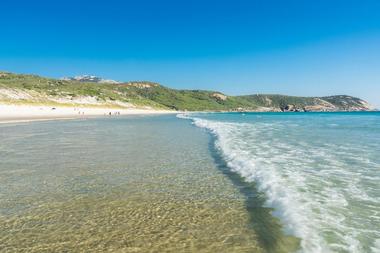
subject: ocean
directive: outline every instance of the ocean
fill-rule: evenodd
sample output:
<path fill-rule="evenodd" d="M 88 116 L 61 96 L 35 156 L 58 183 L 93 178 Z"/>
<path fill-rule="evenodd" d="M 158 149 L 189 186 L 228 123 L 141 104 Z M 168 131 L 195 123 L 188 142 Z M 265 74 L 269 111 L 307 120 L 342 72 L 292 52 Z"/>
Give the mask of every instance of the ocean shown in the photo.
<path fill-rule="evenodd" d="M 215 145 L 231 171 L 235 172 L 247 181 L 256 183 L 258 191 L 265 194 L 265 206 L 273 207 L 273 215 L 280 219 L 286 233 L 301 238 L 301 252 L 380 252 L 380 112 L 346 112 L 344 113 L 226 113 L 181 115 L 178 117 L 191 119 L 195 126 L 207 129 L 215 138 Z"/>
<path fill-rule="evenodd" d="M 0 252 L 11 252 L 234 252 L 380 252 L 380 112 L 357 112 L 353 113 L 197 113 L 173 115 L 125 116 L 25 123 L 0 124 Z"/>

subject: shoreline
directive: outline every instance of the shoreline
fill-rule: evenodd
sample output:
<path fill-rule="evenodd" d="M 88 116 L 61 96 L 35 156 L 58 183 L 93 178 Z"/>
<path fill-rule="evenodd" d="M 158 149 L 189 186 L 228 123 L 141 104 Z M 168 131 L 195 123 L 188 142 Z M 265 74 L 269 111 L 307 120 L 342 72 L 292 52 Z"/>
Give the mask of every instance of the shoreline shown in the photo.
<path fill-rule="evenodd" d="M 140 115 L 165 114 L 192 113 L 231 113 L 231 111 L 192 111 L 192 112 L 168 110 L 133 108 L 118 108 L 96 107 L 87 107 L 83 105 L 71 106 L 61 105 L 63 106 L 47 105 L 5 104 L 0 103 L 0 124 L 13 123 L 24 123 L 38 121 L 64 120 L 77 119 L 84 119 L 103 116 Z M 281 111 L 232 111 L 236 113 L 252 113 L 269 112 L 278 113 Z M 330 112 L 358 112 L 356 111 L 327 111 Z M 291 112 L 280 112 L 283 113 L 293 113 Z M 321 112 L 319 111 L 310 111 L 313 112 Z"/>
<path fill-rule="evenodd" d="M 129 108 L 106 108 L 98 107 L 100 108 L 77 106 L 48 106 L 44 105 L 40 106 L 34 105 L 16 105 L 0 104 L 0 124 L 11 123 L 23 123 L 37 121 L 63 120 L 74 119 L 85 119 L 90 117 L 109 116 L 136 115 L 168 114 L 179 113 L 176 111 L 164 110 Z"/>

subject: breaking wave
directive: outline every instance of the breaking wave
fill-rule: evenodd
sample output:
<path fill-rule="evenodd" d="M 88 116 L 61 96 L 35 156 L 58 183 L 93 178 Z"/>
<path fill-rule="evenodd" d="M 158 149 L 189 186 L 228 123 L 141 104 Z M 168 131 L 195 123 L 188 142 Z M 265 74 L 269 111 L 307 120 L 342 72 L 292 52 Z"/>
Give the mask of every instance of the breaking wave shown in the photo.
<path fill-rule="evenodd" d="M 354 144 L 338 139 L 329 142 L 329 138 L 322 130 L 325 126 L 323 121 L 316 124 L 315 120 L 301 124 L 292 120 L 255 121 L 239 120 L 228 121 L 202 118 L 184 114 L 180 114 L 176 117 L 192 120 L 195 125 L 208 130 L 216 137 L 215 146 L 220 151 L 228 166 L 231 170 L 241 175 L 246 181 L 254 181 L 260 191 L 266 194 L 266 206 L 274 208 L 273 215 L 280 218 L 284 226 L 285 232 L 301 238 L 301 252 L 378 252 L 380 233 L 378 229 L 380 224 L 380 205 L 378 184 L 380 180 L 379 169 L 379 162 L 375 157 L 373 146 Z M 313 125 L 316 132 L 311 137 L 307 128 Z"/>

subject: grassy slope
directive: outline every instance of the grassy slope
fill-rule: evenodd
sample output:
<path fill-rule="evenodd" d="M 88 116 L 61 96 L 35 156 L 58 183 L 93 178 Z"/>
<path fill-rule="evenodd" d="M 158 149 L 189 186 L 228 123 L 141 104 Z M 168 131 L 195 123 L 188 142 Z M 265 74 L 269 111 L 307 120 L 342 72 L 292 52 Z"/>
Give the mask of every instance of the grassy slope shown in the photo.
<path fill-rule="evenodd" d="M 0 76 L 0 88 L 10 88 L 25 91 L 34 95 L 34 100 L 27 100 L 24 102 L 32 102 L 39 103 L 48 102 L 48 97 L 71 97 L 75 98 L 89 96 L 96 97 L 99 102 L 101 103 L 109 101 L 119 101 L 134 104 L 138 106 L 148 106 L 160 108 L 163 108 L 163 106 L 145 98 L 129 92 L 127 88 L 110 84 L 83 83 L 72 81 L 65 81 L 40 77 L 33 75 L 28 75 L 8 74 L 4 76 Z"/>
<path fill-rule="evenodd" d="M 216 93 L 211 91 L 191 90 L 176 90 L 160 86 L 150 88 L 146 89 L 140 89 L 132 88 L 135 92 L 141 96 L 161 104 L 169 108 L 179 110 L 188 110 L 192 111 L 203 110 L 225 110 L 234 109 L 240 107 L 250 108 L 253 109 L 257 107 L 254 104 L 250 102 L 242 100 L 236 97 L 229 97 L 225 100 L 221 100 L 211 96 Z"/>
<path fill-rule="evenodd" d="M 215 111 L 230 110 L 235 110 L 242 107 L 246 110 L 254 110 L 260 107 L 270 107 L 279 109 L 291 104 L 301 108 L 307 105 L 316 105 L 322 99 L 343 109 L 347 109 L 352 104 L 357 105 L 361 100 L 348 96 L 335 96 L 319 98 L 276 95 L 258 95 L 236 96 L 228 96 L 225 100 L 217 98 L 213 96 L 216 92 L 212 91 L 192 90 L 180 90 L 172 89 L 150 82 L 136 82 L 126 83 L 118 85 L 112 84 L 85 83 L 73 81 L 65 81 L 40 77 L 33 75 L 23 75 L 8 73 L 5 74 L 0 72 L 0 89 L 4 88 L 24 91 L 33 95 L 32 101 L 25 98 L 24 102 L 41 103 L 50 103 L 49 98 L 54 97 L 67 97 L 71 98 L 90 97 L 95 97 L 99 103 L 109 104 L 113 101 L 117 101 L 133 104 L 137 106 L 147 106 L 155 108 L 159 108 L 194 111 L 201 110 L 211 110 Z"/>
<path fill-rule="evenodd" d="M 257 105 L 267 107 L 265 106 L 272 107 L 281 108 L 286 106 L 287 105 L 291 104 L 296 106 L 297 107 L 302 107 L 306 105 L 313 105 L 316 103 L 316 99 L 313 97 L 299 97 L 293 96 L 277 95 L 273 95 L 257 94 L 259 95 L 254 95 L 240 96 L 241 99 L 244 99 L 250 101 L 254 101 Z"/>

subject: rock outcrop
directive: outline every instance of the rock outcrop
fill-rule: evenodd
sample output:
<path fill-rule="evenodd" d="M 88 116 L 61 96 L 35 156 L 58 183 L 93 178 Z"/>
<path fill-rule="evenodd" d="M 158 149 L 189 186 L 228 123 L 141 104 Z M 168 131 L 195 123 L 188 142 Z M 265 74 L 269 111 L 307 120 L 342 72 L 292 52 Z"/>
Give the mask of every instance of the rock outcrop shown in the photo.
<path fill-rule="evenodd" d="M 71 77 L 67 77 L 61 78 L 61 80 L 68 81 L 88 82 L 95 83 L 104 83 L 117 84 L 121 82 L 119 82 L 114 80 L 108 79 L 103 79 L 103 78 L 92 75 L 81 75 L 79 76 Z"/>
<path fill-rule="evenodd" d="M 212 93 L 211 96 L 212 98 L 216 98 L 218 100 L 225 101 L 227 98 L 227 96 L 223 94 L 219 93 Z"/>

